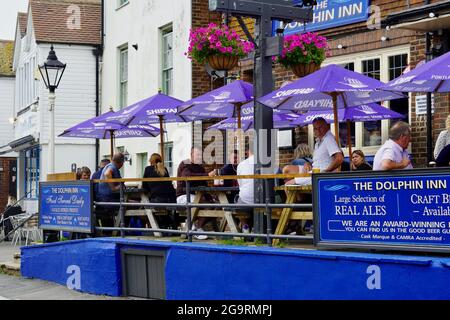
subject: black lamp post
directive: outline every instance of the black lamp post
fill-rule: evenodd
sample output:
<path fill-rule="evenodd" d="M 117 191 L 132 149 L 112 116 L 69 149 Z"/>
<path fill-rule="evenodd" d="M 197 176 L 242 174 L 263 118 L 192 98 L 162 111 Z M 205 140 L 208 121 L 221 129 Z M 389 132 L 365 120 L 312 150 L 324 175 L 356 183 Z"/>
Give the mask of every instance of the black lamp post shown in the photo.
<path fill-rule="evenodd" d="M 42 78 L 47 89 L 49 89 L 49 100 L 50 122 L 49 152 L 49 166 L 48 173 L 55 173 L 55 144 L 54 123 L 55 95 L 55 91 L 58 87 L 60 83 L 62 77 L 66 68 L 66 64 L 59 61 L 55 53 L 53 45 L 52 45 L 46 62 L 38 67 L 41 74 Z"/>

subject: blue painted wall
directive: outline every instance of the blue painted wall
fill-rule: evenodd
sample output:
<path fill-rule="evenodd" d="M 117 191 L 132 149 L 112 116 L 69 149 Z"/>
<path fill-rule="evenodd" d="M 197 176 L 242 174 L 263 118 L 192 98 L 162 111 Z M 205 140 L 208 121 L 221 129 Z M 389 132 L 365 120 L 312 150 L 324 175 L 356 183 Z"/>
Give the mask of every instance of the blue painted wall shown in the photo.
<path fill-rule="evenodd" d="M 68 281 L 75 274 L 69 267 L 74 266 L 79 267 L 80 273 L 80 281 L 81 287 L 79 291 L 87 293 L 102 295 L 117 296 L 121 296 L 121 265 L 116 243 L 112 242 L 82 241 L 71 241 L 54 244 L 25 247 L 22 248 L 21 269 L 22 276 L 28 278 L 35 278 L 54 282 L 66 286 Z"/>
<path fill-rule="evenodd" d="M 132 248 L 145 250 L 163 250 L 167 252 L 166 271 L 166 293 L 169 300 L 191 299 L 196 300 L 227 299 L 364 299 L 450 299 L 450 258 L 332 252 L 305 250 L 277 249 L 258 247 L 235 247 L 198 244 L 138 241 L 118 239 L 88 239 L 83 241 L 69 242 L 61 244 L 22 248 L 22 272 L 24 276 L 53 281 L 65 285 L 69 276 L 66 272 L 68 265 L 79 264 L 81 271 L 81 291 L 85 292 L 117 296 L 121 293 L 120 251 L 125 248 Z"/>

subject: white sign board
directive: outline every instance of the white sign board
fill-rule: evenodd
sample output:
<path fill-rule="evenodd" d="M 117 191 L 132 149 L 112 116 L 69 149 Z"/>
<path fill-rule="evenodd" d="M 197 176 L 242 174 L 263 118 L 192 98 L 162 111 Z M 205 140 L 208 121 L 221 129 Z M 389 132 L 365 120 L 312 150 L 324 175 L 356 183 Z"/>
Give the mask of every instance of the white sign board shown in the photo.
<path fill-rule="evenodd" d="M 419 115 L 426 115 L 427 113 L 427 95 L 416 95 L 416 114 Z M 434 96 L 433 94 L 431 99 L 432 105 L 432 113 L 434 113 Z"/>

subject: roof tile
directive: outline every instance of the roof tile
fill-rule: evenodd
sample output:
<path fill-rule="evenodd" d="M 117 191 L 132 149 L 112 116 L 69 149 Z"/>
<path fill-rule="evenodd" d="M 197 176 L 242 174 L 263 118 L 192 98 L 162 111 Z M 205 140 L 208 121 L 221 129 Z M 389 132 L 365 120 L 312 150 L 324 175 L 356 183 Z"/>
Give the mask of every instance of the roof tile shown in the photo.
<path fill-rule="evenodd" d="M 30 6 L 32 14 L 33 25 L 37 42 L 44 42 L 97 45 L 101 43 L 101 2 L 98 0 L 30 0 Z"/>

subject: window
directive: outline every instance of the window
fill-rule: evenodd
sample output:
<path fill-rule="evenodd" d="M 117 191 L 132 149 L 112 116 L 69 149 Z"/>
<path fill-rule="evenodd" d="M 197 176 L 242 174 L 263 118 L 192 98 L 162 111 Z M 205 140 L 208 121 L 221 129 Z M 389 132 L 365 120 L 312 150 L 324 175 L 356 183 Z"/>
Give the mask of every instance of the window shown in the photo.
<path fill-rule="evenodd" d="M 172 27 L 162 29 L 162 92 L 170 96 L 173 92 L 173 34 Z"/>
<path fill-rule="evenodd" d="M 349 138 L 348 135 L 348 124 L 340 121 L 339 126 L 339 135 L 340 143 L 341 147 L 348 147 Z M 351 145 L 355 147 L 355 134 L 356 132 L 355 127 L 355 123 L 351 121 L 350 125 L 351 137 Z M 355 67 L 354 63 L 352 62 L 347 62 L 349 63 L 345 63 L 341 64 L 341 66 L 348 70 L 353 71 L 354 71 Z"/>
<path fill-rule="evenodd" d="M 168 171 L 170 176 L 173 176 L 173 142 L 166 142 L 164 145 L 164 164 Z"/>
<path fill-rule="evenodd" d="M 25 185 L 24 188 L 27 199 L 36 199 L 38 196 L 40 169 L 39 161 L 40 161 L 40 147 L 36 147 L 31 149 L 24 151 L 24 161 L 25 159 L 24 173 L 25 177 L 24 182 Z"/>
<path fill-rule="evenodd" d="M 410 45 L 406 45 L 389 48 L 381 49 L 374 51 L 366 51 L 354 54 L 333 57 L 327 58 L 322 65 L 336 64 L 353 71 L 361 73 L 379 80 L 386 83 L 402 74 L 409 62 L 409 57 Z M 360 122 L 352 123 L 351 133 L 352 139 L 352 146 L 363 151 L 367 156 L 373 156 L 381 145 L 388 139 L 389 127 L 395 122 L 388 120 L 374 122 Z M 408 99 L 400 99 L 391 101 L 384 105 L 397 112 L 408 116 L 410 107 Z M 347 145 L 347 135 L 346 124 L 340 123 L 340 140 L 343 147 Z M 310 142 L 311 146 L 314 144 L 313 133 L 310 128 Z M 347 148 L 343 148 L 344 152 L 347 154 Z"/>
<path fill-rule="evenodd" d="M 128 46 L 125 47 L 119 50 L 119 108 L 123 108 L 127 106 L 128 94 Z"/>
<path fill-rule="evenodd" d="M 402 75 L 404 71 L 408 65 L 407 58 L 408 60 L 408 54 L 401 54 L 399 55 L 389 56 L 389 81 L 390 81 Z M 390 109 L 401 114 L 406 117 L 403 119 L 397 119 L 391 120 L 391 125 L 398 121 L 402 121 L 409 122 L 409 101 L 408 97 L 403 99 L 399 99 L 390 101 Z"/>
<path fill-rule="evenodd" d="M 382 141 L 381 132 L 381 125 L 382 127 L 381 121 L 372 121 L 370 122 L 365 122 L 363 126 L 364 134 L 363 140 L 364 142 L 363 146 L 377 146 L 381 145 L 381 139 Z M 380 64 L 380 58 L 364 60 L 362 62 L 362 74 L 375 79 L 380 80 L 381 75 Z"/>

